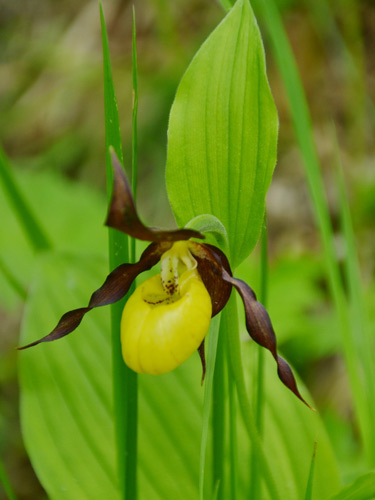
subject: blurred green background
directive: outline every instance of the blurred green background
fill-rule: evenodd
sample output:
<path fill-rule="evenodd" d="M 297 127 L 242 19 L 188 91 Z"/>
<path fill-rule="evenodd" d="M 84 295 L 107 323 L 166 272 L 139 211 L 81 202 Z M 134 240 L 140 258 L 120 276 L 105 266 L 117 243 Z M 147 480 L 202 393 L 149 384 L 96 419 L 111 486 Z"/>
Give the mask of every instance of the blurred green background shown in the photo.
<path fill-rule="evenodd" d="M 106 255 L 106 231 L 102 225 L 106 210 L 102 57 L 98 3 L 94 1 L 0 0 L 0 138 L 24 194 L 58 249 Z M 337 257 L 342 260 L 346 250 L 340 232 L 338 216 L 338 198 L 334 165 L 336 161 L 333 122 L 336 127 L 356 237 L 364 294 L 373 335 L 375 331 L 375 236 L 374 98 L 375 89 L 375 3 L 371 0 L 278 0 L 307 95 L 333 223 L 336 233 Z M 269 229 L 270 275 L 268 304 L 282 350 L 294 365 L 312 393 L 328 428 L 345 482 L 351 480 L 361 469 L 357 439 L 359 431 L 353 423 L 353 407 L 344 365 L 338 350 L 338 335 L 322 257 L 320 238 L 315 225 L 304 172 L 292 125 L 287 98 L 266 35 L 264 39 L 270 83 L 280 116 L 279 159 L 267 200 Z M 222 7 L 213 0 L 147 0 L 136 3 L 139 85 L 139 180 L 138 205 L 144 220 L 154 226 L 170 227 L 174 222 L 168 203 L 164 178 L 168 116 L 179 80 L 199 46 L 223 17 Z M 42 499 L 44 495 L 24 450 L 19 424 L 16 350 L 24 302 L 9 283 L 15 279 L 26 293 L 35 257 L 0 186 L 0 453 L 7 472 L 20 500 Z M 120 117 L 126 164 L 131 160 L 131 1 L 103 0 L 106 17 Z M 257 290 L 259 279 L 259 249 L 239 270 Z M 6 498 L 0 487 L 0 499 Z"/>

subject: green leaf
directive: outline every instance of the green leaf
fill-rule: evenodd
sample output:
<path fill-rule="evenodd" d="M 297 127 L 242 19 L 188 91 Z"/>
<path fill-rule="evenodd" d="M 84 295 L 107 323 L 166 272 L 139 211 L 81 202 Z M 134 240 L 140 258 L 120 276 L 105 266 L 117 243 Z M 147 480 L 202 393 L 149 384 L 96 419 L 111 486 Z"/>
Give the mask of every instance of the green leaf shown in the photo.
<path fill-rule="evenodd" d="M 118 500 L 122 497 L 118 485 L 116 458 L 116 444 L 113 417 L 111 342 L 108 308 L 94 310 L 85 317 L 77 331 L 63 339 L 20 352 L 19 359 L 21 390 L 21 420 L 25 444 L 36 472 L 51 500 L 69 499 L 92 500 L 107 499 Z M 141 499 L 155 500 L 160 499 L 182 500 L 198 498 L 199 466 L 203 389 L 200 384 L 201 374 L 200 360 L 198 354 L 172 373 L 157 377 L 145 375 L 140 378 L 139 461 L 138 474 Z M 21 344 L 27 343 L 53 328 L 59 318 L 67 309 L 85 305 L 91 293 L 103 282 L 107 271 L 105 261 L 90 257 L 57 256 L 48 254 L 38 261 L 21 331 Z"/>
<path fill-rule="evenodd" d="M 358 478 L 350 485 L 344 488 L 337 494 L 332 497 L 331 496 L 331 500 L 372 500 L 375 496 L 375 471 L 371 471 Z"/>
<path fill-rule="evenodd" d="M 108 318 L 109 309 L 103 308 L 89 312 L 76 332 L 58 341 L 38 346 L 18 353 L 21 381 L 21 422 L 26 446 L 34 467 L 51 500 L 95 500 L 105 498 L 116 500 L 121 498 L 117 484 L 113 412 L 110 328 Z M 173 372 L 157 377 L 145 375 L 139 376 L 139 499 L 144 500 L 198 500 L 200 446 L 201 440 L 204 388 L 200 386 L 201 368 L 198 353 Z M 303 498 L 313 442 L 317 439 L 319 450 L 315 466 L 313 498 L 319 500 L 326 498 L 339 488 L 333 455 L 318 414 L 307 409 L 281 386 L 271 357 L 266 355 L 265 430 L 265 449 L 281 498 L 296 499 Z M 36 267 L 22 326 L 22 344 L 34 340 L 53 328 L 61 314 L 70 308 L 85 305 L 92 291 L 103 282 L 106 272 L 106 262 L 89 256 L 82 257 L 45 255 Z M 239 419 L 238 432 L 239 498 L 246 498 L 249 490 L 249 449 L 246 429 Z M 247 381 L 250 385 L 256 352 L 251 342 L 244 342 L 242 346 Z M 208 443 L 207 464 L 212 460 L 212 443 Z M 205 498 L 210 498 L 211 492 L 205 490 Z"/>
<path fill-rule="evenodd" d="M 271 465 L 273 475 L 278 487 L 279 498 L 298 500 L 304 498 L 306 493 L 306 486 L 311 466 L 311 453 L 316 441 L 318 449 L 314 464 L 314 474 L 312 480 L 312 499 L 321 500 L 329 497 L 340 486 L 337 464 L 329 440 L 318 413 L 307 408 L 281 385 L 276 373 L 274 361 L 268 352 L 264 355 L 264 420 L 263 443 L 265 452 Z M 242 342 L 243 361 L 247 382 L 254 386 L 253 381 L 257 374 L 257 347 L 251 342 Z M 242 446 L 239 457 L 247 455 L 243 444 L 247 439 L 240 435 L 239 442 Z M 302 383 L 298 380 L 299 388 L 305 393 Z M 241 470 L 241 480 L 247 480 L 243 476 L 243 470 Z M 306 397 L 311 401 L 311 396 Z"/>
<path fill-rule="evenodd" d="M 189 221 L 186 225 L 187 229 L 188 228 L 194 229 L 202 233 L 205 233 L 206 238 L 205 243 L 211 243 L 221 248 L 224 253 L 227 253 L 228 249 L 228 242 L 227 233 L 225 228 L 221 222 L 214 216 L 209 214 L 202 214 Z"/>
<path fill-rule="evenodd" d="M 30 172 L 26 171 L 15 171 L 15 179 L 24 196 L 25 201 L 38 220 L 42 220 L 53 242 L 60 251 L 84 252 L 89 251 L 103 255 L 106 248 L 106 230 L 103 223 L 107 209 L 104 196 L 82 184 L 73 183 L 53 172 L 39 171 Z M 0 189 L 0 211 L 2 218 L 0 229 L 1 252 L 0 277 L 0 299 L 2 306 L 8 309 L 12 309 L 19 305 L 20 298 L 15 292 L 6 275 L 10 273 L 23 289 L 27 288 L 33 269 L 35 253 L 27 242 L 24 231 L 18 221 L 17 216 Z"/>
<path fill-rule="evenodd" d="M 168 135 L 167 186 L 170 201 L 179 226 L 202 214 L 211 214 L 218 218 L 227 230 L 232 264 L 235 268 L 253 249 L 259 236 L 263 218 L 266 192 L 270 184 L 275 163 L 278 122 L 277 115 L 266 77 L 263 46 L 254 15 L 247 0 L 239 0 L 198 51 L 181 81 L 171 110 Z"/>
<path fill-rule="evenodd" d="M 89 499 L 110 498 L 115 500 L 120 498 L 117 484 L 116 451 L 112 410 L 111 353 L 107 311 L 99 310 L 84 319 L 84 326 L 66 339 L 44 345 L 41 349 L 30 349 L 19 354 L 20 379 L 22 392 L 21 397 L 21 422 L 25 444 L 37 474 L 51 499 Z M 105 274 L 105 263 L 94 259 L 53 256 L 49 254 L 39 261 L 26 309 L 21 334 L 21 344 L 51 331 L 64 311 L 87 304 L 91 292 L 103 281 Z M 99 278 L 97 269 L 103 271 L 103 278 Z"/>
<path fill-rule="evenodd" d="M 323 179 L 313 133 L 308 103 L 303 87 L 296 62 L 282 22 L 277 3 L 273 0 L 253 0 L 254 7 L 259 11 L 259 17 L 263 18 L 268 30 L 276 61 L 279 67 L 289 101 L 291 113 L 297 139 L 303 158 L 313 206 L 322 241 L 328 279 L 331 293 L 335 304 L 342 342 L 342 347 L 348 371 L 356 416 L 358 420 L 362 442 L 364 447 L 368 463 L 372 468 L 375 464 L 374 429 L 374 407 L 371 400 L 369 406 L 366 392 L 369 384 L 364 385 L 361 376 L 362 365 L 363 361 L 356 344 L 369 345 L 365 335 L 359 342 L 350 327 L 347 301 L 345 295 L 345 288 L 340 276 L 341 272 L 334 244 L 334 232 L 331 224 L 329 207 L 326 199 Z M 373 369 L 367 363 L 370 356 L 366 355 L 367 373 Z"/>

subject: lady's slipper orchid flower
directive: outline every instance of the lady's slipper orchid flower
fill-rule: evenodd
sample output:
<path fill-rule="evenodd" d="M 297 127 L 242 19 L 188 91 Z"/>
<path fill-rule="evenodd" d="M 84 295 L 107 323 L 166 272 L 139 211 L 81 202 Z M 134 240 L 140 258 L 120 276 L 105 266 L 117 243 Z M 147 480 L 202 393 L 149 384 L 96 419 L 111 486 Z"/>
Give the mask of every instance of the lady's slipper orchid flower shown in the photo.
<path fill-rule="evenodd" d="M 277 364 L 279 378 L 297 397 L 307 404 L 299 393 L 291 368 L 285 360 L 277 354 L 275 334 L 267 311 L 257 300 L 254 292 L 246 283 L 233 277 L 228 260 L 223 252 L 213 245 L 192 241 L 191 238 L 204 239 L 202 234 L 192 229 L 162 230 L 150 228 L 143 225 L 138 216 L 130 187 L 121 164 L 113 153 L 114 185 L 106 225 L 138 239 L 152 242 L 146 249 L 137 263 L 131 264 L 124 263 L 110 273 L 101 287 L 92 294 L 88 306 L 65 313 L 51 333 L 21 348 L 25 349 L 43 342 L 56 340 L 67 335 L 77 328 L 86 313 L 97 307 L 112 304 L 123 298 L 138 275 L 161 262 L 161 272 L 138 286 L 125 305 L 121 322 L 121 341 L 124 361 L 130 368 L 139 373 L 158 374 L 167 373 L 181 364 L 198 349 L 203 369 L 203 382 L 205 371 L 204 338 L 208 331 L 211 318 L 220 312 L 228 301 L 233 287 L 239 292 L 244 304 L 247 330 L 253 340 L 271 352 Z"/>

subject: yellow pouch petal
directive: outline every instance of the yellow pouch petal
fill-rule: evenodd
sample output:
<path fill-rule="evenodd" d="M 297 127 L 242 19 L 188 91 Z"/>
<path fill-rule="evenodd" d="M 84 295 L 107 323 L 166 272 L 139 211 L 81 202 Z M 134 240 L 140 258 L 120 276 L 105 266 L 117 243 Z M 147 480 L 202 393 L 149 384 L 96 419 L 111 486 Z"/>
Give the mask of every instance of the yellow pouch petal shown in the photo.
<path fill-rule="evenodd" d="M 123 357 L 127 365 L 135 371 L 141 373 L 160 374 L 169 372 L 184 362 L 198 348 L 208 331 L 212 312 L 211 299 L 196 269 L 192 269 L 184 272 L 180 277 L 178 293 L 171 296 L 165 292 L 160 275 L 153 276 L 138 287 L 128 301 L 123 312 L 121 324 L 121 337 Z"/>

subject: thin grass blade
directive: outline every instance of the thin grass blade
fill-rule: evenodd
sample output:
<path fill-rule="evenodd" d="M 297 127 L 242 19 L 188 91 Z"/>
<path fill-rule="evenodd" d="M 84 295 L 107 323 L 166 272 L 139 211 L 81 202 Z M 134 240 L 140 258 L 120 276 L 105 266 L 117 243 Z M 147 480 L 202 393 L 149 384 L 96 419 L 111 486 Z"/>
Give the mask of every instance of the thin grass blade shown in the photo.
<path fill-rule="evenodd" d="M 122 358 L 120 339 L 120 324 L 122 312 L 126 298 L 111 307 L 112 330 L 113 385 L 116 438 L 120 484 L 124 499 L 136 499 L 137 493 L 137 375 L 126 366 Z M 110 199 L 113 178 L 111 162 L 110 148 L 113 148 L 121 162 L 123 162 L 121 139 L 117 104 L 113 82 L 106 28 L 102 6 L 100 6 L 100 13 L 102 32 L 104 83 L 105 127 L 106 149 L 107 183 L 108 199 Z M 124 262 L 129 262 L 129 244 L 128 237 L 112 229 L 109 229 L 109 251 L 110 271 Z"/>
<path fill-rule="evenodd" d="M 18 279 L 12 272 L 4 263 L 0 257 L 0 271 L 3 275 L 9 284 L 18 296 L 23 300 L 25 300 L 27 296 L 27 293 L 24 287 L 20 282 Z"/>
<path fill-rule="evenodd" d="M 0 145 L 0 178 L 2 182 L 4 190 L 9 200 L 29 242 L 36 251 L 42 251 L 51 248 L 51 243 L 40 223 L 32 211 L 18 186 L 13 174 L 7 158 Z"/>
<path fill-rule="evenodd" d="M 133 4 L 132 19 L 132 71 L 133 93 L 132 126 L 132 189 L 134 201 L 136 201 L 137 189 L 138 165 L 138 72 L 137 57 L 136 34 L 136 29 L 135 8 Z M 136 241 L 133 237 L 130 241 L 130 256 L 131 262 L 135 262 L 136 258 Z"/>
<path fill-rule="evenodd" d="M 314 446 L 314 448 L 310 466 L 308 478 L 306 488 L 306 492 L 304 500 L 312 500 L 313 496 L 313 484 L 315 468 L 315 462 L 316 456 L 317 444 L 315 441 Z"/>
<path fill-rule="evenodd" d="M 2 484 L 6 495 L 7 500 L 17 500 L 17 498 L 3 465 L 2 461 L 0 459 L 0 484 Z"/>
<path fill-rule="evenodd" d="M 302 154 L 315 215 L 322 240 L 329 284 L 336 310 L 342 339 L 343 350 L 349 374 L 353 397 L 355 401 L 355 408 L 368 461 L 370 465 L 375 465 L 375 448 L 371 445 L 375 440 L 367 438 L 374 435 L 373 419 L 368 412 L 367 403 L 357 365 L 355 341 L 349 327 L 347 305 L 335 252 L 333 234 L 323 181 L 321 173 L 319 160 L 313 136 L 311 119 L 307 102 L 298 70 L 275 0 L 254 0 L 253 4 L 258 16 L 264 23 L 269 33 L 274 55 L 285 86 L 289 101 L 292 118 L 298 143 Z"/>

